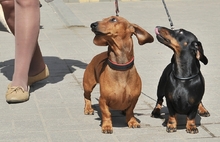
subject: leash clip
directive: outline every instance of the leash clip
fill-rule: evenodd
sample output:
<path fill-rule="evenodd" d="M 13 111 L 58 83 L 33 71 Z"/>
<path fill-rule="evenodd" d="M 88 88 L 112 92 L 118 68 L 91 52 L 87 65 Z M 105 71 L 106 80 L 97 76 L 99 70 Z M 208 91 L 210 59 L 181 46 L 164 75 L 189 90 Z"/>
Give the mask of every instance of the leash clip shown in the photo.
<path fill-rule="evenodd" d="M 120 16 L 118 15 L 119 11 L 118 0 L 115 0 L 115 7 L 116 11 L 115 9 L 116 15 L 116 16 Z"/>
<path fill-rule="evenodd" d="M 174 30 L 173 21 L 172 23 L 171 17 L 167 8 L 166 4 L 164 0 L 162 0 L 166 13 L 168 17 L 169 23 L 170 21 L 171 30 Z"/>

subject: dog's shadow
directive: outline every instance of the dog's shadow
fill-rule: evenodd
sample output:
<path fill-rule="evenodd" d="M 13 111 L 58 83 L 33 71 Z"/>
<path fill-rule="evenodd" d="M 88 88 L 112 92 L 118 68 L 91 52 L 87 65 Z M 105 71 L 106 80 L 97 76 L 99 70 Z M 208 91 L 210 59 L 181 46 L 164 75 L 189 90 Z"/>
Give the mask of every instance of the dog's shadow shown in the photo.
<path fill-rule="evenodd" d="M 125 111 L 117 110 L 110 109 L 111 116 L 112 122 L 113 127 L 128 127 L 127 123 L 126 122 L 126 114 L 123 112 Z M 100 104 L 95 104 L 91 106 L 93 107 L 93 108 L 97 113 L 99 117 L 94 120 L 96 120 L 100 121 L 100 127 L 102 123 L 102 118 L 101 111 L 99 105 Z M 143 115 L 145 114 L 138 113 L 134 113 L 134 115 L 139 115 L 137 116 Z M 141 121 L 137 118 L 135 117 L 138 122 L 141 123 Z"/>
<path fill-rule="evenodd" d="M 177 114 L 177 130 L 180 129 L 186 129 L 186 121 L 187 123 L 186 119 L 187 121 L 186 115 Z M 164 119 L 164 122 L 162 124 L 165 128 L 167 125 L 168 120 L 169 116 L 169 112 L 167 107 L 165 106 L 163 106 L 161 110 L 161 114 L 160 119 Z M 201 116 L 197 113 L 195 120 L 196 124 L 197 127 L 201 125 Z"/>
<path fill-rule="evenodd" d="M 49 83 L 54 84 L 59 82 L 63 80 L 65 75 L 73 73 L 78 68 L 85 69 L 87 65 L 87 64 L 78 60 L 66 59 L 60 59 L 59 57 L 51 56 L 47 56 L 43 58 L 48 67 L 50 72 L 50 76 L 46 79 L 38 82 L 32 86 L 30 91 L 33 92 L 33 91 L 45 86 L 45 85 Z M 1 72 L 7 79 L 11 81 L 12 79 L 13 74 L 14 70 L 14 59 L 10 59 L 2 62 L 0 62 L 0 66 Z"/>

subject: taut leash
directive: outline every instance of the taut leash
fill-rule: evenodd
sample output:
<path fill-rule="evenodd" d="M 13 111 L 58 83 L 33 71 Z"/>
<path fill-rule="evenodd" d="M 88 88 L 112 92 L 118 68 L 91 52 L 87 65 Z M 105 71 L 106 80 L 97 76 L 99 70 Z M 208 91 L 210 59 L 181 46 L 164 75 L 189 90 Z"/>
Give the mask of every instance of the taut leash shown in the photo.
<path fill-rule="evenodd" d="M 167 8 L 166 4 L 164 0 L 162 0 L 163 4 L 167 14 L 169 22 L 170 22 L 171 29 L 173 30 L 174 28 L 173 21 L 172 23 L 171 17 Z"/>
<path fill-rule="evenodd" d="M 118 15 L 119 11 L 118 0 L 115 0 L 115 8 L 116 16 L 120 16 Z"/>

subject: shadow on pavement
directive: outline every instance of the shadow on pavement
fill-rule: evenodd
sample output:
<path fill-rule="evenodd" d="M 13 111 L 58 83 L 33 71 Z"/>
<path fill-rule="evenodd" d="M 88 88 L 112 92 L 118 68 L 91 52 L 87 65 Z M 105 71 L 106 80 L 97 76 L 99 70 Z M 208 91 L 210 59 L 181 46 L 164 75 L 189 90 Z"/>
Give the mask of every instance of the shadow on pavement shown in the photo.
<path fill-rule="evenodd" d="M 120 110 L 116 110 L 110 109 L 111 116 L 112 120 L 113 130 L 115 126 L 116 127 L 128 127 L 127 123 L 126 122 L 126 116 L 124 112 Z M 100 121 L 100 127 L 102 122 L 102 120 L 101 122 L 102 118 L 101 111 L 99 105 L 100 104 L 96 104 L 92 105 L 92 106 L 96 113 L 97 111 L 99 118 L 94 119 Z M 133 114 L 135 115 L 139 115 L 137 116 L 143 115 L 145 114 L 135 113 Z M 142 122 L 137 118 L 136 118 L 139 123 Z"/>
<path fill-rule="evenodd" d="M 50 76 L 47 79 L 40 81 L 33 85 L 34 90 L 32 89 L 31 89 L 32 91 L 31 92 L 40 88 L 44 86 L 49 83 L 53 84 L 56 83 L 57 83 L 63 80 L 65 75 L 70 74 L 77 70 L 76 68 L 86 69 L 87 64 L 83 62 L 78 60 L 66 59 L 60 59 L 59 57 L 51 56 L 47 56 L 43 58 L 48 67 L 50 72 Z M 7 79 L 11 81 L 12 79 L 13 74 L 14 70 L 14 59 L 10 59 L 2 62 L 0 62 L 0 66 L 1 72 Z"/>

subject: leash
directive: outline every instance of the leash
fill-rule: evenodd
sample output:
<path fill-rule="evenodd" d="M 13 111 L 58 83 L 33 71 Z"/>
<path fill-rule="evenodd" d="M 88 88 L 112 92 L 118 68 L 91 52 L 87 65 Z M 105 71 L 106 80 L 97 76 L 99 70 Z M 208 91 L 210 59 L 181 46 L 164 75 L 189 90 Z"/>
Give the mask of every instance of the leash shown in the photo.
<path fill-rule="evenodd" d="M 116 16 L 120 16 L 118 15 L 119 11 L 118 0 L 115 0 L 115 8 Z"/>
<path fill-rule="evenodd" d="M 171 17 L 167 8 L 166 4 L 164 0 L 162 0 L 164 7 L 166 11 L 166 13 L 168 17 L 168 19 L 170 23 L 171 28 L 173 31 L 174 27 L 173 22 L 172 23 Z"/>

